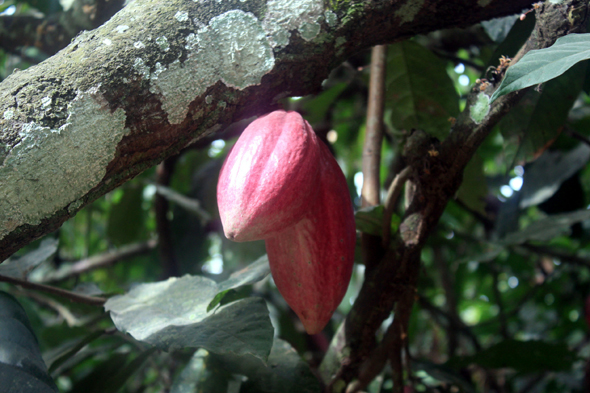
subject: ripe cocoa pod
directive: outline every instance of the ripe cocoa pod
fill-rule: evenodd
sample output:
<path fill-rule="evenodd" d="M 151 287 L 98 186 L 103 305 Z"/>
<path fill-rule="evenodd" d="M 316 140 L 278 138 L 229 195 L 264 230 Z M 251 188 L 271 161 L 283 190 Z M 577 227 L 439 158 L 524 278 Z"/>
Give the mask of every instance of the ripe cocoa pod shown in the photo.
<path fill-rule="evenodd" d="M 309 213 L 295 225 L 290 227 L 274 236 L 266 239 L 266 247 L 272 275 L 277 288 L 290 306 L 300 318 L 308 334 L 316 334 L 322 331 L 345 295 L 352 274 L 356 234 L 353 209 L 346 181 L 340 168 L 327 147 L 320 141 L 321 157 L 321 174 L 317 198 L 314 204 L 309 206 Z"/>
<path fill-rule="evenodd" d="M 257 119 L 246 128 L 226 158 L 220 173 L 217 189 L 217 200 L 222 223 L 226 237 L 231 240 L 242 242 L 262 239 L 297 223 L 307 212 L 310 205 L 316 198 L 319 177 L 320 143 L 311 127 L 298 113 L 278 110 Z"/>

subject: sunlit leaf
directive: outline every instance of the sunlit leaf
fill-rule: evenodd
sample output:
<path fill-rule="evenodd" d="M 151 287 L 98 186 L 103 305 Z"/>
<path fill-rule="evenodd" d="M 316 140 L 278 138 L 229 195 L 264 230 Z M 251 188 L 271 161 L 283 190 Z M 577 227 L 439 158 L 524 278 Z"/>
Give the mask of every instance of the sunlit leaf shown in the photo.
<path fill-rule="evenodd" d="M 550 47 L 538 50 L 533 50 L 524 55 L 519 62 L 509 67 L 501 84 L 491 98 L 492 101 L 505 94 L 528 87 L 546 82 L 563 74 L 573 66 L 579 62 L 590 58 L 590 34 L 571 34 L 560 38 Z"/>
<path fill-rule="evenodd" d="M 181 348 L 204 348 L 211 352 L 220 353 L 251 354 L 266 361 L 272 344 L 273 329 L 269 319 L 266 303 L 261 298 L 251 298 L 240 300 L 217 309 L 213 312 L 207 312 L 207 307 L 219 290 L 216 282 L 204 277 L 186 275 L 180 278 L 172 278 L 161 282 L 137 285 L 126 294 L 110 298 L 105 305 L 105 309 L 111 312 L 111 316 L 117 328 L 132 335 L 135 339 L 155 345 L 166 350 Z"/>

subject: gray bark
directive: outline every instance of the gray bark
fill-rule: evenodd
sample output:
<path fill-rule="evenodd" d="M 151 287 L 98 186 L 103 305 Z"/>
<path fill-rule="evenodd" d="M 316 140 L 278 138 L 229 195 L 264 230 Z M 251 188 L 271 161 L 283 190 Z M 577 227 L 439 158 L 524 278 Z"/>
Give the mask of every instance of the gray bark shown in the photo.
<path fill-rule="evenodd" d="M 319 91 L 330 70 L 355 53 L 377 44 L 388 43 L 447 27 L 464 27 L 483 20 L 519 12 L 532 4 L 531 0 L 408 0 L 404 1 L 242 0 L 135 0 L 98 29 L 78 35 L 69 46 L 39 65 L 12 74 L 0 85 L 0 262 L 31 241 L 54 230 L 83 207 L 134 176 L 206 135 L 222 130 L 232 122 L 273 109 L 281 97 L 305 95 Z"/>

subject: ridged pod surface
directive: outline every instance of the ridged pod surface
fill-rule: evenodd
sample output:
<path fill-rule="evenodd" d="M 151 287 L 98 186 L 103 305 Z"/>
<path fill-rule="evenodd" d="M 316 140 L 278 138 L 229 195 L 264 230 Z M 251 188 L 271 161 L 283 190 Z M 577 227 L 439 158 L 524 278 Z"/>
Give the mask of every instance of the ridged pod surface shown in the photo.
<path fill-rule="evenodd" d="M 228 239 L 241 242 L 263 239 L 296 224 L 306 215 L 310 206 L 316 198 L 319 180 L 320 142 L 308 123 L 298 113 L 278 110 L 261 117 L 251 123 L 244 131 L 228 155 L 221 169 L 217 190 L 217 198 L 220 215 L 225 234 Z"/>
<path fill-rule="evenodd" d="M 287 302 L 300 318 L 308 334 L 316 334 L 322 331 L 346 293 L 353 267 L 356 235 L 353 209 L 346 181 L 340 168 L 328 149 L 320 141 L 321 161 L 321 175 L 318 194 L 314 205 L 310 206 L 309 213 L 295 225 L 266 240 L 266 247 L 273 278 L 277 287 Z"/>

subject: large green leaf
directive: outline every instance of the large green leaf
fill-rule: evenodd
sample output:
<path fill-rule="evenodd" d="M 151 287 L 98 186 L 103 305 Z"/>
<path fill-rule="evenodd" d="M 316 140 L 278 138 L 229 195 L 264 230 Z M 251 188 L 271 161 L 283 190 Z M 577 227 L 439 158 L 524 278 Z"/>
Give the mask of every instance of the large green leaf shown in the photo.
<path fill-rule="evenodd" d="M 499 124 L 500 129 L 505 141 L 505 153 L 507 162 L 523 163 L 533 161 L 555 140 L 563 128 L 570 110 L 581 90 L 585 74 L 586 63 L 577 65 L 558 78 L 550 81 L 545 85 L 540 93 L 534 90 L 528 92 L 518 105 L 505 116 Z"/>
<path fill-rule="evenodd" d="M 555 371 L 565 371 L 571 369 L 573 363 L 576 359 L 575 353 L 569 350 L 566 344 L 561 343 L 556 344 L 533 340 L 529 341 L 520 341 L 512 339 L 507 339 L 495 345 L 472 356 L 468 356 L 449 360 L 449 364 L 456 368 L 466 366 L 470 364 L 477 364 L 483 367 L 492 369 L 505 368 L 510 368 L 523 373 Z"/>
<path fill-rule="evenodd" d="M 446 71 L 446 63 L 441 60 L 424 47 L 410 40 L 388 46 L 386 89 L 386 107 L 391 114 L 390 121 L 396 128 L 408 130 L 415 128 L 424 130 L 431 135 L 442 139 L 447 136 L 450 129 L 449 117 L 456 116 L 459 111 L 457 93 L 449 76 Z"/>
<path fill-rule="evenodd" d="M 119 330 L 129 333 L 135 338 L 167 350 L 179 348 L 204 348 L 211 352 L 218 353 L 250 354 L 266 361 L 272 345 L 273 328 L 270 321 L 266 304 L 262 298 L 248 298 L 221 307 L 212 312 L 207 312 L 207 306 L 219 291 L 219 287 L 213 280 L 200 276 L 186 275 L 180 278 L 172 278 L 161 282 L 137 285 L 126 294 L 109 299 L 105 304 L 105 309 L 111 312 L 111 317 Z"/>
<path fill-rule="evenodd" d="M 492 101 L 501 96 L 517 90 L 546 82 L 561 75 L 577 63 L 590 58 L 590 34 L 570 34 L 566 36 L 559 38 L 551 47 L 543 49 L 530 51 L 517 63 L 509 67 L 501 84 L 491 98 Z"/>
<path fill-rule="evenodd" d="M 47 368 L 41 356 L 38 343 L 24 309 L 11 295 L 0 291 L 0 387 L 9 388 L 10 392 L 18 393 L 41 392 L 39 393 L 57 392 L 57 388 L 47 372 Z"/>

